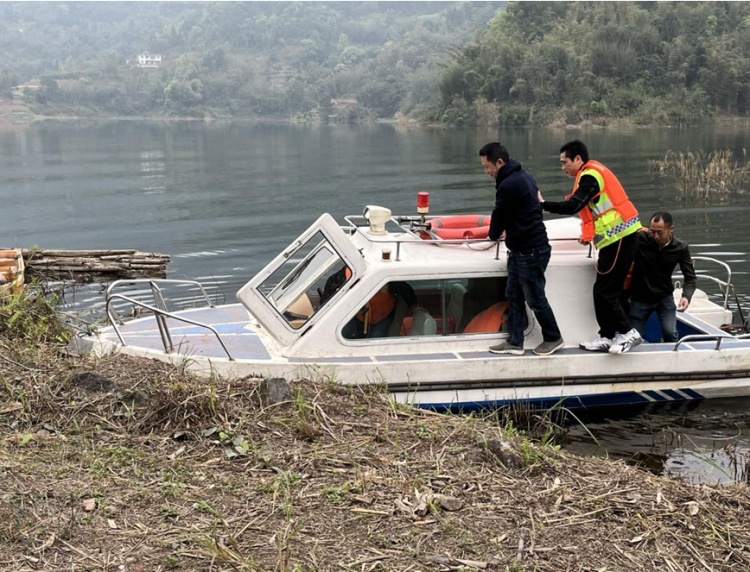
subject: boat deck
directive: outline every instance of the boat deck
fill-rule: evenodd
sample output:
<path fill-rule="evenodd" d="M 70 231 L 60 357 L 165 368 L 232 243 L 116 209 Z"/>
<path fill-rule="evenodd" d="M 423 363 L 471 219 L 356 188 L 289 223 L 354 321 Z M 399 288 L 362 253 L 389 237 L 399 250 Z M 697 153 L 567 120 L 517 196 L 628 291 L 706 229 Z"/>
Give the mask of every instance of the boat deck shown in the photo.
<path fill-rule="evenodd" d="M 351 357 L 336 356 L 305 358 L 274 358 L 269 354 L 260 337 L 250 326 L 247 311 L 240 303 L 209 308 L 192 309 L 180 312 L 182 316 L 214 327 L 235 360 L 254 360 L 282 361 L 288 363 L 388 363 L 404 361 L 495 359 L 517 358 L 521 356 L 500 355 L 485 351 L 414 353 L 399 353 Z M 227 358 L 226 354 L 215 335 L 205 328 L 168 318 L 167 323 L 176 352 L 187 357 L 198 356 L 214 359 Z M 150 316 L 125 323 L 118 328 L 128 346 L 163 352 L 164 348 L 155 317 Z M 684 324 L 708 335 L 727 336 L 723 331 L 706 324 L 687 314 L 681 314 L 680 321 Z M 632 349 L 630 353 L 645 353 L 671 351 L 675 343 L 644 343 Z M 679 346 L 679 351 L 712 350 L 717 345 L 715 340 L 685 342 Z M 750 339 L 724 337 L 720 346 L 725 349 L 750 348 Z M 573 346 L 564 348 L 551 357 L 587 354 L 591 353 Z M 113 329 L 107 328 L 100 332 L 101 338 L 117 345 L 118 339 Z M 533 352 L 527 351 L 525 357 L 533 356 Z"/>

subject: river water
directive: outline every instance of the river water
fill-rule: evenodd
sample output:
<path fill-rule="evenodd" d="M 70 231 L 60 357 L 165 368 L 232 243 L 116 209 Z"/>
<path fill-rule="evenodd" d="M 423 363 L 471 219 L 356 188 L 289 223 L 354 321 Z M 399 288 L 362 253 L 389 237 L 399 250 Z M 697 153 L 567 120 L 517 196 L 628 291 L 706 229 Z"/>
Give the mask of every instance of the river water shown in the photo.
<path fill-rule="evenodd" d="M 708 203 L 682 200 L 648 168 L 649 160 L 661 159 L 667 151 L 731 150 L 740 161 L 750 141 L 750 130 L 734 127 L 683 130 L 669 129 L 508 129 L 494 130 L 325 125 L 317 126 L 240 122 L 149 122 L 143 121 L 49 122 L 28 126 L 0 125 L 0 195 L 4 204 L 0 246 L 81 249 L 129 248 L 170 254 L 169 278 L 201 279 L 219 300 L 233 301 L 237 289 L 324 211 L 337 218 L 361 212 L 365 204 L 380 204 L 397 213 L 413 213 L 417 191 L 429 190 L 433 213 L 489 212 L 493 199 L 493 182 L 484 174 L 476 151 L 486 142 L 500 139 L 536 178 L 546 198 L 552 200 L 570 191 L 571 181 L 559 170 L 558 148 L 565 140 L 582 138 L 594 157 L 608 165 L 620 178 L 644 218 L 657 210 L 669 210 L 675 217 L 676 234 L 690 243 L 693 255 L 711 256 L 729 262 L 745 313 L 750 307 L 750 277 L 747 271 L 747 254 L 750 250 L 750 193 Z M 569 427 L 567 449 L 588 454 L 608 454 L 644 464 L 656 472 L 712 482 L 743 478 L 744 455 L 750 446 L 750 401 L 734 400 L 730 403 L 709 402 L 690 407 L 606 412 Z M 100 313 L 104 299 L 100 286 L 74 289 L 65 293 L 68 311 Z"/>

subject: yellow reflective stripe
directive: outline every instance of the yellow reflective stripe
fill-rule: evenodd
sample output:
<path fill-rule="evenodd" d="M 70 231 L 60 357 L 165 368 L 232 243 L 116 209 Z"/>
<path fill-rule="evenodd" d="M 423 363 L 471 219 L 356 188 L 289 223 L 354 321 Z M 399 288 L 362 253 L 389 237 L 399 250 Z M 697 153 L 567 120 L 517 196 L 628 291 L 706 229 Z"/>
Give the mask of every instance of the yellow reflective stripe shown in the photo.
<path fill-rule="evenodd" d="M 608 211 L 612 210 L 614 208 L 612 203 L 609 197 L 606 193 L 601 193 L 598 198 L 599 198 L 598 203 L 589 202 L 589 207 L 595 217 L 600 216 Z"/>
<path fill-rule="evenodd" d="M 599 216 L 603 213 L 613 208 L 613 205 L 605 191 L 604 176 L 597 170 L 592 168 L 588 168 L 581 171 L 581 176 L 588 175 L 594 177 L 598 184 L 599 190 L 600 192 L 598 196 L 599 200 L 595 203 L 591 201 L 588 204 L 590 210 L 595 218 Z"/>
<path fill-rule="evenodd" d="M 608 229 L 612 228 L 623 221 L 623 220 L 618 211 L 614 210 L 611 210 L 598 217 L 595 221 L 596 232 L 602 232 Z"/>
<path fill-rule="evenodd" d="M 603 192 L 605 188 L 604 179 L 601 173 L 597 170 L 591 168 L 587 168 L 582 171 L 580 175 L 581 177 L 585 175 L 589 175 L 594 177 L 597 181 L 600 191 Z"/>

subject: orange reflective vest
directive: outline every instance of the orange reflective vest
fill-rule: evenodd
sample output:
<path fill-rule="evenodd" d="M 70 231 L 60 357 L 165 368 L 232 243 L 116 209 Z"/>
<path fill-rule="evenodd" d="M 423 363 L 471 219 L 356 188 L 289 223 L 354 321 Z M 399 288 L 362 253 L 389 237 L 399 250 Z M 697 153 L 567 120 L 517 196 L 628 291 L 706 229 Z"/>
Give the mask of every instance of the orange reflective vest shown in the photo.
<path fill-rule="evenodd" d="M 395 297 L 385 288 L 379 291 L 369 300 L 364 309 L 356 314 L 355 318 L 364 323 L 366 333 L 370 324 L 377 324 L 389 316 L 395 307 Z"/>
<path fill-rule="evenodd" d="M 582 231 L 581 239 L 586 242 L 593 241 L 595 247 L 599 249 L 614 243 L 626 236 L 638 231 L 641 227 L 637 210 L 629 199 L 617 177 L 604 165 L 594 160 L 590 160 L 582 166 L 576 177 L 573 188 L 573 193 L 577 189 L 580 178 L 585 175 L 593 176 L 598 181 L 599 191 L 579 213 Z M 598 201 L 592 201 L 598 197 Z"/>
<path fill-rule="evenodd" d="M 386 286 L 376 293 L 368 302 L 362 310 L 355 315 L 356 319 L 364 323 L 364 332 L 367 333 L 370 325 L 379 323 L 391 314 L 395 307 L 395 297 L 391 294 Z M 349 280 L 352 275 L 351 269 L 345 265 L 344 272 L 345 280 Z"/>

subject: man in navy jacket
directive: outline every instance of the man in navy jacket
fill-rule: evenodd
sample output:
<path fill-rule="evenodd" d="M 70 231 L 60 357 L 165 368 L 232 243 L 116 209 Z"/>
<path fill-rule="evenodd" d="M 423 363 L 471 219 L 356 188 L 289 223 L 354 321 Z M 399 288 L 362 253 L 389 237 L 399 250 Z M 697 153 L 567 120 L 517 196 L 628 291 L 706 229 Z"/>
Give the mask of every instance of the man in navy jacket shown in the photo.
<path fill-rule="evenodd" d="M 488 239 L 497 241 L 505 231 L 505 242 L 508 252 L 508 279 L 506 289 L 506 297 L 508 301 L 508 339 L 490 348 L 491 353 L 524 355 L 525 303 L 530 307 L 541 327 L 544 341 L 533 350 L 536 355 L 550 355 L 565 346 L 554 315 L 545 294 L 545 271 L 550 259 L 551 249 L 543 221 L 537 186 L 532 176 L 522 168 L 520 163 L 510 158 L 507 149 L 497 141 L 483 146 L 479 153 L 485 172 L 496 181 L 495 205 L 492 214 Z"/>

